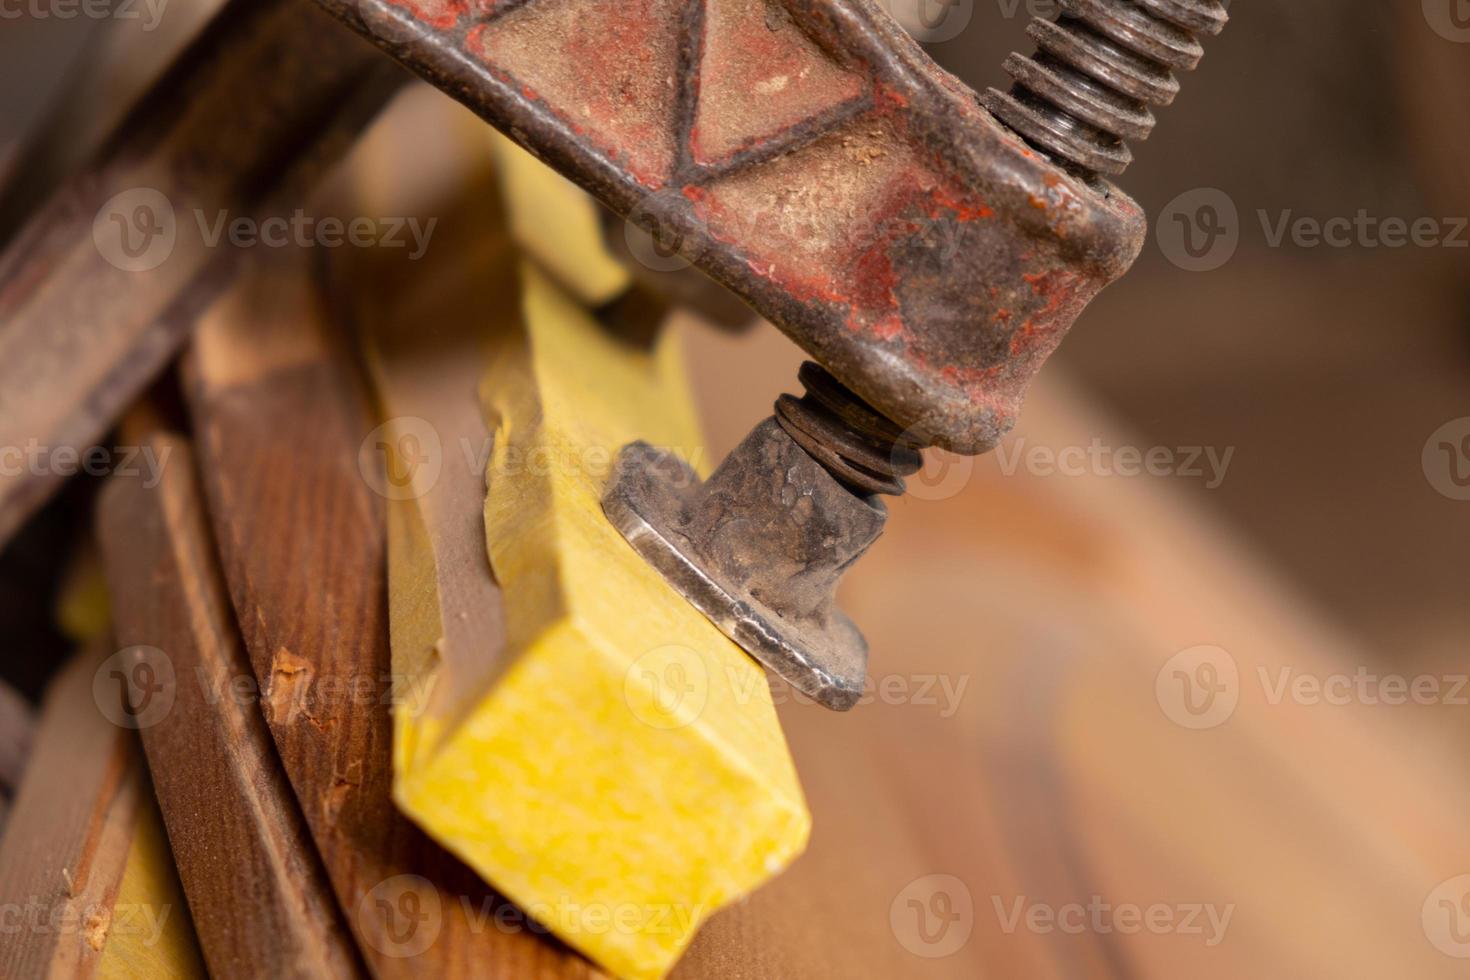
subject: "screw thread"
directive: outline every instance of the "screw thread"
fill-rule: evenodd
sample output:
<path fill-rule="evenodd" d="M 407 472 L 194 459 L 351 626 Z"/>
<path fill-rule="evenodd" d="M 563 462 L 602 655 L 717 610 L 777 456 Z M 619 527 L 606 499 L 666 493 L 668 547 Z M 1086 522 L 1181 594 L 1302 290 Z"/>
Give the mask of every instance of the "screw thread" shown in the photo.
<path fill-rule="evenodd" d="M 923 463 L 918 448 L 907 442 L 901 429 L 849 390 L 818 364 L 808 361 L 801 366 L 798 376 L 807 393 L 800 399 L 786 393 L 776 403 L 775 416 L 782 429 L 808 454 L 840 482 L 865 494 L 901 495 L 905 489 L 903 478 L 917 472 Z"/>
<path fill-rule="evenodd" d="M 1216 35 L 1222 30 L 1229 17 L 1220 0 L 1059 0 L 1063 11 L 1055 23 L 1034 17 L 1027 32 L 1040 49 L 1030 59 L 1013 52 L 1003 66 L 1016 82 L 1009 93 L 990 88 L 983 100 L 997 118 L 1033 146 L 1088 175 L 1122 173 L 1133 160 L 1125 139 L 1146 140 L 1156 123 L 1150 107 L 1170 105 L 1180 89 L 1174 71 L 1195 69 L 1204 52 L 1196 35 Z"/>

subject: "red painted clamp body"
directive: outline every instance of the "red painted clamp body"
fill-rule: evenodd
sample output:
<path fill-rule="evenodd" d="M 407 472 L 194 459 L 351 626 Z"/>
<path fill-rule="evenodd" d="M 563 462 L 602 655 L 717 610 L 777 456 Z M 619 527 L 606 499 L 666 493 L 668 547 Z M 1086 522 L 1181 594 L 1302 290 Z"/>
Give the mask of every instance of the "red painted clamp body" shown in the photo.
<path fill-rule="evenodd" d="M 317 0 L 418 73 L 445 89 L 617 211 L 650 230 L 781 328 L 846 386 L 907 432 L 906 440 L 972 454 L 987 451 L 1011 428 L 1029 382 L 1091 298 L 1129 268 L 1142 246 L 1146 221 L 1138 205 L 1105 181 L 1060 168 L 999 124 L 971 90 L 936 66 L 871 0 Z"/>

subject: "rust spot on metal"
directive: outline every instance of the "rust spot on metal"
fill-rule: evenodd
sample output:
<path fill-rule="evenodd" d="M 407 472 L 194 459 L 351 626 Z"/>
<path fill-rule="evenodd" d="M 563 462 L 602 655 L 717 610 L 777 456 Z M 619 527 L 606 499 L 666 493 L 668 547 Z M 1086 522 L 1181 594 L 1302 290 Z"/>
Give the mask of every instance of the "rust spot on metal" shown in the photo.
<path fill-rule="evenodd" d="M 1082 304 L 1126 269 L 1141 249 L 1145 226 L 1140 210 L 1115 189 L 1062 169 L 1028 147 L 984 110 L 974 93 L 932 63 L 875 4 L 850 0 L 507 0 L 458 5 L 417 0 L 317 0 L 351 24 L 395 16 L 401 28 L 384 47 L 495 123 L 619 212 L 639 222 L 775 323 L 850 389 L 895 422 L 946 448 L 974 454 L 992 448 L 1014 423 L 1023 389 L 1052 347 Z M 1025 277 L 1073 269 L 1071 299 L 1036 295 Z"/>

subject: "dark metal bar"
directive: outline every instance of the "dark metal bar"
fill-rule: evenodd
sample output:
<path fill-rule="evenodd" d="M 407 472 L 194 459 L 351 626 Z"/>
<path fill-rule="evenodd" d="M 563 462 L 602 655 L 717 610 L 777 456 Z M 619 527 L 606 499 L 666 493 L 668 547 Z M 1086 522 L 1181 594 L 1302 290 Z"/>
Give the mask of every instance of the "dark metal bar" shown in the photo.
<path fill-rule="evenodd" d="M 315 9 L 292 0 L 231 0 L 178 62 L 157 82 L 88 167 L 69 180 L 33 217 L 0 257 L 0 546 L 80 463 L 79 459 L 169 359 L 189 328 L 191 315 L 228 275 L 239 255 L 225 237 L 210 240 L 222 214 L 227 221 L 270 213 L 273 201 L 292 200 L 338 157 L 406 77 L 361 41 L 337 29 Z"/>

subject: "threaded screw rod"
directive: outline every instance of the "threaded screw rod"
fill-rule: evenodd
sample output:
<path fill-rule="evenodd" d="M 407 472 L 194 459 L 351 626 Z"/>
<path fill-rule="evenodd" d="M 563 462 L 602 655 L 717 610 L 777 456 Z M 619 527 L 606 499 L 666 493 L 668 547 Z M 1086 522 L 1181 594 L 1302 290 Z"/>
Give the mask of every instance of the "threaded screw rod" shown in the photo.
<path fill-rule="evenodd" d="M 1156 123 L 1150 107 L 1170 105 L 1180 88 L 1173 71 L 1194 69 L 1204 53 L 1196 35 L 1218 35 L 1229 18 L 1220 0 L 1060 0 L 1063 13 L 1055 23 L 1034 17 L 1027 32 L 1040 48 L 1029 60 L 1014 52 L 1003 65 L 1016 82 L 1009 93 L 990 88 L 984 103 L 997 118 L 1032 145 L 1091 176 L 1121 174 L 1133 160 L 1125 139 L 1146 140 Z"/>
<path fill-rule="evenodd" d="M 905 489 L 903 478 L 917 472 L 923 463 L 918 449 L 905 441 L 900 427 L 874 410 L 819 365 L 809 360 L 801 366 L 798 376 L 807 393 L 800 399 L 788 394 L 779 397 L 774 416 L 784 431 L 809 455 L 841 483 L 863 494 L 901 495 Z"/>

